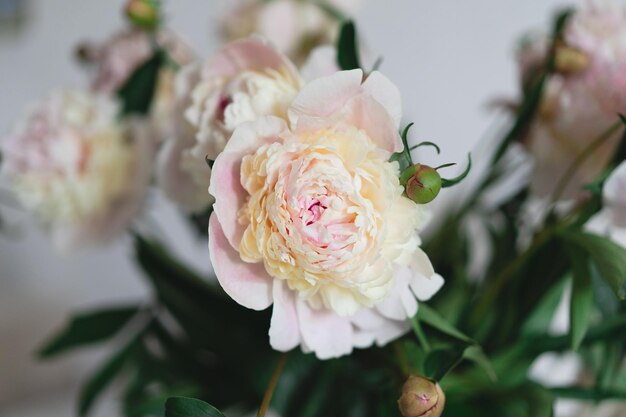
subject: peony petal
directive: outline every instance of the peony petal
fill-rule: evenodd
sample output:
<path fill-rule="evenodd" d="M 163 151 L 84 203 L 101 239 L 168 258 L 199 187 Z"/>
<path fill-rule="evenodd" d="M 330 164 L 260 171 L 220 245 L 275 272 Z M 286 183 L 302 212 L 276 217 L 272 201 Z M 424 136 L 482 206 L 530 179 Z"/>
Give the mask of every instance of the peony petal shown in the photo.
<path fill-rule="evenodd" d="M 412 281 L 410 287 L 413 292 L 417 298 L 421 301 L 427 301 L 433 297 L 440 289 L 443 285 L 445 281 L 440 275 L 436 274 L 429 277 L 421 275 L 416 275 Z"/>
<path fill-rule="evenodd" d="M 406 333 L 410 330 L 410 323 L 406 320 L 402 321 L 388 320 L 387 324 L 378 329 L 376 333 L 376 344 L 379 346 L 383 346 L 392 341 L 400 337 Z"/>
<path fill-rule="evenodd" d="M 306 301 L 298 299 L 296 302 L 296 306 L 302 337 L 306 346 L 312 350 L 316 355 L 318 359 L 322 360 L 334 358 L 351 353 L 353 348 L 353 340 L 352 342 L 353 330 L 348 318 L 342 318 L 332 311 L 327 309 L 312 309 Z"/>
<path fill-rule="evenodd" d="M 363 91 L 374 99 L 383 106 L 394 121 L 396 129 L 399 127 L 402 115 L 402 103 L 400 91 L 397 86 L 381 73 L 376 70 L 368 75 L 367 79 L 363 84 Z"/>
<path fill-rule="evenodd" d="M 430 260 L 424 251 L 419 247 L 414 254 L 410 264 L 411 269 L 416 273 L 424 276 L 429 277 L 435 274 L 434 269 Z"/>
<path fill-rule="evenodd" d="M 312 51 L 300 71 L 303 78 L 307 81 L 311 81 L 318 78 L 331 75 L 341 70 L 340 69 L 337 63 L 337 51 L 335 47 L 330 45 L 324 45 L 316 48 Z"/>
<path fill-rule="evenodd" d="M 325 117 L 332 115 L 342 109 L 347 101 L 360 93 L 363 74 L 361 69 L 346 71 L 341 71 L 329 76 L 319 78 L 310 82 L 303 87 L 294 100 L 289 110 L 289 119 L 293 126 L 297 126 L 297 121 L 300 116 Z"/>
<path fill-rule="evenodd" d="M 277 0 L 266 3 L 260 11 L 257 19 L 258 23 L 258 32 L 270 40 L 276 49 L 284 53 L 288 53 L 294 49 L 300 41 L 302 27 L 299 14 L 300 4 L 294 2 L 290 0 Z"/>
<path fill-rule="evenodd" d="M 272 280 L 267 274 L 262 263 L 251 264 L 243 262 L 236 251 L 229 244 L 216 215 L 214 214 L 210 217 L 209 232 L 209 248 L 210 258 L 218 280 L 225 292 L 238 303 L 248 308 L 256 310 L 264 310 L 272 304 Z"/>
<path fill-rule="evenodd" d="M 215 198 L 214 211 L 218 218 L 225 235 L 233 248 L 237 251 L 245 229 L 243 225 L 239 224 L 238 217 L 239 210 L 245 203 L 248 194 L 241 185 L 240 173 L 242 157 L 247 154 L 251 154 L 262 144 L 277 141 L 282 132 L 287 131 L 286 122 L 278 117 L 268 116 L 251 123 L 245 123 L 235 129 L 224 150 L 214 162 L 208 191 Z"/>
<path fill-rule="evenodd" d="M 402 151 L 403 147 L 397 127 L 397 125 L 385 108 L 377 101 L 370 96 L 365 94 L 361 94 L 349 100 L 346 104 L 342 112 L 342 120 L 349 124 L 365 131 L 373 142 L 383 149 L 390 153 Z"/>
<path fill-rule="evenodd" d="M 213 166 L 210 183 L 208 188 L 209 192 L 216 200 L 213 207 L 214 213 L 212 216 L 217 218 L 221 225 L 220 229 L 222 230 L 233 249 L 237 251 L 241 240 L 246 227 L 242 225 L 238 222 L 238 214 L 239 210 L 245 203 L 247 197 L 247 193 L 241 185 L 240 178 L 241 154 L 229 152 L 223 152 L 216 160 Z"/>
<path fill-rule="evenodd" d="M 160 150 L 157 158 L 156 177 L 156 181 L 160 188 L 169 199 L 179 204 L 185 209 L 191 212 L 196 212 L 208 206 L 212 199 L 206 192 L 206 186 L 205 189 L 200 188 L 190 173 L 182 168 L 181 163 L 181 153 L 192 145 L 182 135 L 165 142 Z M 203 168 L 206 170 L 206 185 L 209 181 L 211 170 L 205 163 Z"/>
<path fill-rule="evenodd" d="M 274 304 L 269 332 L 270 342 L 271 346 L 276 350 L 284 352 L 295 348 L 300 342 L 300 332 L 294 294 L 292 290 L 288 289 L 284 281 L 276 279 L 273 285 L 273 300 Z"/>
<path fill-rule="evenodd" d="M 203 77 L 206 79 L 216 77 L 230 77 L 239 72 L 248 70 L 253 71 L 262 71 L 272 68 L 278 70 L 286 68 L 295 79 L 299 78 L 298 71 L 291 62 L 262 39 L 257 37 L 251 37 L 251 38 L 235 41 L 229 44 L 219 51 L 213 58 L 208 61 L 203 70 Z"/>
<path fill-rule="evenodd" d="M 227 152 L 247 154 L 254 153 L 260 145 L 277 141 L 279 136 L 284 133 L 289 131 L 286 121 L 284 119 L 274 116 L 264 116 L 253 122 L 243 123 L 236 128 L 227 143 L 223 152 Z"/>
<path fill-rule="evenodd" d="M 405 321 L 406 319 L 415 315 L 417 311 L 417 302 L 409 287 L 409 283 L 413 275 L 411 269 L 404 267 L 397 267 L 394 272 L 394 285 L 386 298 L 380 302 L 376 304 L 376 310 L 385 317 L 394 320 Z"/>

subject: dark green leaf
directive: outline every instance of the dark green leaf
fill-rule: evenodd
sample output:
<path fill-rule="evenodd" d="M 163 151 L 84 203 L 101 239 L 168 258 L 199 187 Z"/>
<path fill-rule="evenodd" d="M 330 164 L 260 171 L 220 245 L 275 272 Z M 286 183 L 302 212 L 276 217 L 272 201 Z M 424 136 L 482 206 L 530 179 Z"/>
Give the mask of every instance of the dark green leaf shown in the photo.
<path fill-rule="evenodd" d="M 465 349 L 466 348 L 452 347 L 450 348 L 441 348 L 435 349 L 428 354 L 424 363 L 424 369 L 426 376 L 435 380 L 439 381 L 445 377 L 445 375 L 458 365 L 462 361 Z"/>
<path fill-rule="evenodd" d="M 561 300 L 565 287 L 566 280 L 562 280 L 553 286 L 544 296 L 539 303 L 526 320 L 523 325 L 521 331 L 522 336 L 526 336 L 536 334 L 543 334 L 547 333 L 557 308 Z"/>
<path fill-rule="evenodd" d="M 579 387 L 557 387 L 549 389 L 556 397 L 564 398 L 593 401 L 595 402 L 614 399 L 626 400 L 626 392 L 620 391 L 593 389 L 587 389 Z"/>
<path fill-rule="evenodd" d="M 416 319 L 429 326 L 441 332 L 468 344 L 476 344 L 475 341 L 458 330 L 435 311 L 425 304 L 420 304 L 418 312 L 414 319 Z"/>
<path fill-rule="evenodd" d="M 493 366 L 483 351 L 479 346 L 468 346 L 463 353 L 463 358 L 469 360 L 473 362 L 477 365 L 484 370 L 488 377 L 493 381 L 497 381 L 497 376 Z"/>
<path fill-rule="evenodd" d="M 112 337 L 122 329 L 139 311 L 139 307 L 135 306 L 125 306 L 105 309 L 78 315 L 73 317 L 64 329 L 63 329 L 39 350 L 38 354 L 42 358 L 48 358 L 71 349 L 97 343 L 108 339 Z"/>
<path fill-rule="evenodd" d="M 209 404 L 200 400 L 182 397 L 172 397 L 167 400 L 165 406 L 165 417 L 225 417 L 224 414 Z"/>
<path fill-rule="evenodd" d="M 582 232 L 573 231 L 563 232 L 563 237 L 570 243 L 575 245 L 587 253 L 598 269 L 599 273 L 620 299 L 626 299 L 626 292 L 624 286 L 626 279 L 626 249 L 607 238 L 598 235 Z"/>
<path fill-rule="evenodd" d="M 341 70 L 349 70 L 361 68 L 359 57 L 358 45 L 356 29 L 353 21 L 348 20 L 343 23 L 341 27 L 337 47 L 337 61 Z"/>
<path fill-rule="evenodd" d="M 590 324 L 590 320 L 593 304 L 593 291 L 590 271 L 589 268 L 589 259 L 586 253 L 579 248 L 575 247 L 568 248 L 572 267 L 573 278 L 572 283 L 572 289 L 570 301 L 570 331 L 571 345 L 573 350 L 577 350 L 586 334 Z"/>
<path fill-rule="evenodd" d="M 93 374 L 82 388 L 79 395 L 78 414 L 82 417 L 87 415 L 93 404 L 98 397 L 120 373 L 129 360 L 135 354 L 139 341 L 138 336 L 117 352 L 110 358 Z"/>
<path fill-rule="evenodd" d="M 122 87 L 118 91 L 118 95 L 122 103 L 122 115 L 126 116 L 135 114 L 140 115 L 144 115 L 149 112 L 157 86 L 160 70 L 165 61 L 165 55 L 161 50 L 156 50 L 152 57 L 139 66 Z"/>

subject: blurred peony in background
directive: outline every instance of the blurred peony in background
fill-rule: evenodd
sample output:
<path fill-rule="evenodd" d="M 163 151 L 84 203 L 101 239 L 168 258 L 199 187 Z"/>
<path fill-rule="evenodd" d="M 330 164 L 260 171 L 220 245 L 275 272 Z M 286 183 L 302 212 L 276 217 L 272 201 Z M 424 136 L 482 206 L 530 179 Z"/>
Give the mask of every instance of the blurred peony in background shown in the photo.
<path fill-rule="evenodd" d="M 568 1 L 477 0 L 472 2 L 400 0 L 391 3 L 372 0 L 331 2 L 338 12 L 355 15 L 368 54 L 383 58 L 381 69 L 403 90 L 404 120 L 416 122 L 412 134 L 421 140 L 435 140 L 443 148 L 440 157 L 427 150 L 420 152 L 421 160 L 435 164 L 462 160 L 502 115 L 487 105 L 500 97 L 515 100 L 519 97 L 517 43 L 530 27 L 540 34 L 548 29 L 548 20 L 556 8 L 570 4 Z M 79 240 L 80 250 L 66 255 L 56 251 L 31 217 L 16 208 L 19 203 L 0 182 L 0 217 L 3 229 L 0 235 L 0 414 L 4 416 L 72 416 L 75 392 L 92 365 L 106 353 L 106 348 L 81 353 L 48 364 L 35 361 L 33 349 L 73 310 L 116 302 L 140 300 L 148 297 L 142 278 L 127 254 L 130 252 L 130 239 L 113 235 L 114 244 L 95 250 Z M 0 0 L 0 133 L 3 138 L 14 131 L 15 121 L 23 119 L 26 110 L 37 107 L 34 97 L 45 97 L 53 86 L 72 88 L 89 83 L 96 92 L 118 89 L 136 64 L 126 55 L 125 48 L 134 51 L 145 49 L 148 41 L 136 33 L 126 31 L 121 11 L 125 2 L 80 2 L 64 0 Z M 301 64 L 312 45 L 332 38 L 336 30 L 324 14 L 287 0 L 260 7 L 257 1 L 165 1 L 165 17 L 173 32 L 158 36 L 179 65 L 191 61 L 196 56 L 203 61 L 213 54 L 222 41 L 256 32 L 272 39 L 279 50 Z M 210 270 L 205 240 L 197 239 L 170 200 L 172 196 L 150 190 L 139 223 L 159 232 L 165 239 L 176 239 L 176 253 L 198 270 Z M 542 357 L 533 368 L 534 377 L 549 383 L 556 376 L 567 382 L 577 377 L 580 363 L 566 355 Z M 612 417 L 624 412 L 610 402 L 597 409 L 565 402 L 557 407 L 557 416 L 591 415 Z M 159 104 L 158 95 L 178 94 L 173 81 L 166 72 L 158 75 L 166 81 L 164 90 L 157 93 L 155 120 L 160 112 L 178 111 Z M 111 417 L 115 393 L 98 405 L 94 415 Z M 570 36 L 578 48 L 594 48 L 582 29 Z M 567 311 L 555 318 L 554 331 L 564 333 L 567 327 Z M 453 196 L 444 192 L 433 210 L 444 210 Z M 167 141 L 171 126 L 158 126 L 154 136 Z M 79 57 L 88 70 L 89 79 L 72 58 L 80 44 Z M 556 80 L 550 91 L 565 88 Z M 608 113 L 601 107 L 594 121 Z M 293 19 L 305 19 L 306 25 L 295 24 Z M 576 105 L 566 100 L 555 105 Z M 550 130 L 543 125 L 532 127 L 539 130 Z M 89 226 L 94 226 L 92 218 L 85 216 Z M 548 151 L 539 149 L 537 153 L 547 155 Z"/>

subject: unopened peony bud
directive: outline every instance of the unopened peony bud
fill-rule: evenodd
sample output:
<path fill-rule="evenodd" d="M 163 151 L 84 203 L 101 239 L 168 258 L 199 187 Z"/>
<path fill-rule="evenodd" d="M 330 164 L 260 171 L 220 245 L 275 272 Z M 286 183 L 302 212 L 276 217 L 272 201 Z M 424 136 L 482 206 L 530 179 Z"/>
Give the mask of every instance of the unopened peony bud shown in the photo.
<path fill-rule="evenodd" d="M 133 24 L 144 29 L 154 29 L 158 24 L 160 19 L 158 3 L 158 0 L 128 0 L 126 7 L 126 15 Z"/>
<path fill-rule="evenodd" d="M 589 59 L 585 53 L 578 49 L 563 45 L 560 45 L 556 48 L 554 60 L 555 59 L 554 65 L 557 72 L 565 74 L 575 74 L 586 70 L 589 64 Z"/>
<path fill-rule="evenodd" d="M 435 199 L 441 190 L 442 182 L 441 176 L 434 168 L 420 164 L 409 167 L 403 171 L 400 177 L 400 182 L 405 188 L 407 196 L 417 204 L 425 204 Z"/>
<path fill-rule="evenodd" d="M 445 395 L 437 383 L 423 377 L 417 376 L 410 376 L 403 386 L 401 396 L 398 401 L 398 406 L 403 417 L 438 417 L 442 414 L 445 404 Z"/>

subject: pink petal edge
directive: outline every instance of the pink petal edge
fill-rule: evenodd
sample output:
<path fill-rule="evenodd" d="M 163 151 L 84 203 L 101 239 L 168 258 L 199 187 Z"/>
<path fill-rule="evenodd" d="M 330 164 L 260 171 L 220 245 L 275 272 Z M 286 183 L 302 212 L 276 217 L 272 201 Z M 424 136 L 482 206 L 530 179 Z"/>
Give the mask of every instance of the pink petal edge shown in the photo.
<path fill-rule="evenodd" d="M 272 290 L 272 280 L 265 270 L 262 263 L 251 264 L 243 262 L 236 251 L 230 245 L 215 214 L 210 217 L 209 230 L 209 250 L 210 258 L 218 280 L 225 292 L 238 303 L 245 307 L 255 310 L 264 310 L 273 303 Z"/>

